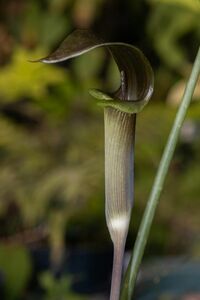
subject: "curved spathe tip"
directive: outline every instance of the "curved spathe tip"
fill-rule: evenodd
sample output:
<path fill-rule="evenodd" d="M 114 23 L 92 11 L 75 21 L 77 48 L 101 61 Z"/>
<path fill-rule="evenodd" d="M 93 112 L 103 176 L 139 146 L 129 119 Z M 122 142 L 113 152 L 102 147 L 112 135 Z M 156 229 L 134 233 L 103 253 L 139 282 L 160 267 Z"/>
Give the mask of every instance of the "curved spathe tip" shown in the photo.
<path fill-rule="evenodd" d="M 143 101 L 145 105 L 152 95 L 154 83 L 154 78 L 152 69 L 149 62 L 142 52 L 137 48 L 129 44 L 114 42 L 115 43 L 105 42 L 98 38 L 91 32 L 87 30 L 76 30 L 67 37 L 53 53 L 46 57 L 37 60 L 33 60 L 32 62 L 55 63 L 61 62 L 81 55 L 98 47 L 105 47 L 112 55 L 118 67 L 121 78 L 121 84 L 119 88 L 116 92 L 109 94 L 102 92 L 102 95 L 108 95 L 114 102 L 117 98 L 120 101 L 135 101 L 133 102 Z"/>

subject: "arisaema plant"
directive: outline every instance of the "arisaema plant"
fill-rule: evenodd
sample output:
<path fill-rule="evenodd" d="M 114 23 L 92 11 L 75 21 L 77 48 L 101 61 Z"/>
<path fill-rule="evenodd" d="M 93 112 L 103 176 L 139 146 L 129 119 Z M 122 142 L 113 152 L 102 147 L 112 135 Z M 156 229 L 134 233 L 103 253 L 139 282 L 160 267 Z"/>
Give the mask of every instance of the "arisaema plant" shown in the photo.
<path fill-rule="evenodd" d="M 105 138 L 105 196 L 106 200 L 105 207 L 106 221 L 114 247 L 113 267 L 110 300 L 118 300 L 119 298 L 124 300 L 131 299 L 137 273 L 143 254 L 148 235 L 163 184 L 175 147 L 180 129 L 182 124 L 199 74 L 200 64 L 199 58 L 200 52 L 198 54 L 195 65 L 195 69 L 191 76 L 192 77 L 187 87 L 183 102 L 178 113 L 167 144 L 145 212 L 138 233 L 132 259 L 131 259 L 121 294 L 120 291 L 125 244 L 130 221 L 133 202 L 134 180 L 134 142 L 136 123 L 136 116 L 148 102 L 153 92 L 153 71 L 148 61 L 140 50 L 128 44 L 122 43 L 111 43 L 102 41 L 90 32 L 86 30 L 76 30 L 63 41 L 56 51 L 44 58 L 37 61 L 48 63 L 57 63 L 80 55 L 99 47 L 104 47 L 112 55 L 119 69 L 121 82 L 118 90 L 112 93 L 107 93 L 91 88 L 90 93 L 97 99 L 97 103 L 104 108 Z"/>
<path fill-rule="evenodd" d="M 57 63 L 80 55 L 99 47 L 104 47 L 113 57 L 118 67 L 120 74 L 120 86 L 118 90 L 112 93 L 107 93 L 94 89 L 90 90 L 91 95 L 97 99 L 97 103 L 104 108 L 105 140 L 105 196 L 106 200 L 105 207 L 106 221 L 114 247 L 113 267 L 111 289 L 110 299 L 115 300 L 119 299 L 122 273 L 123 259 L 126 239 L 130 221 L 133 202 L 134 178 L 134 143 L 136 120 L 137 113 L 141 111 L 151 97 L 153 90 L 153 71 L 148 61 L 141 51 L 131 45 L 123 43 L 113 43 L 105 42 L 99 39 L 92 33 L 86 30 L 76 30 L 64 40 L 55 52 L 39 61 L 46 63 Z"/>

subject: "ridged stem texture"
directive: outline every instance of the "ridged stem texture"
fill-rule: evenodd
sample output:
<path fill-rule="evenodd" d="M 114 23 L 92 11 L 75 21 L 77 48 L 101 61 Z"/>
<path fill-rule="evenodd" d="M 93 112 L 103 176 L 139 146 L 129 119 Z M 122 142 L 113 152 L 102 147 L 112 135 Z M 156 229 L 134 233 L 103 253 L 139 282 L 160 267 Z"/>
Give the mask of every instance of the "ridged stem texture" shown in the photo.
<path fill-rule="evenodd" d="M 147 241 L 149 233 L 153 220 L 160 196 L 169 167 L 178 139 L 181 127 L 183 123 L 197 83 L 200 72 L 200 48 L 199 48 L 191 74 L 185 90 L 181 104 L 178 111 L 163 154 L 158 170 L 153 186 L 139 229 L 134 248 L 133 253 L 127 272 L 125 279 L 121 296 L 120 300 L 131 300 L 133 293 L 138 272 L 139 268 Z"/>
<path fill-rule="evenodd" d="M 113 267 L 110 300 L 119 300 L 122 273 L 123 259 L 125 244 L 130 220 L 133 201 L 133 173 L 134 167 L 133 163 L 134 153 L 134 139 L 136 115 L 122 112 L 113 108 L 104 108 L 105 126 L 105 183 L 106 205 L 106 218 L 107 224 L 114 246 L 114 252 Z"/>

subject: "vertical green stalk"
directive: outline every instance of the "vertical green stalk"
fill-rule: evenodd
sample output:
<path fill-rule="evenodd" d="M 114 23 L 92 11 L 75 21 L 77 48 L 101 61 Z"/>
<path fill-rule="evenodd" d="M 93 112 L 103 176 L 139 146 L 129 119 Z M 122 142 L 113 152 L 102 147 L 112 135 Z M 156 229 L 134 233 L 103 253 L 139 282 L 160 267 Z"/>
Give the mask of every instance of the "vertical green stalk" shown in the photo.
<path fill-rule="evenodd" d="M 180 130 L 187 112 L 198 79 L 200 72 L 200 48 L 199 48 L 193 67 L 190 77 L 185 90 L 181 104 L 178 111 L 170 134 L 158 169 L 157 173 L 150 196 L 140 225 L 135 244 L 133 251 L 132 257 L 126 274 L 121 295 L 121 300 L 131 300 L 132 295 L 134 290 L 136 280 L 139 268 L 143 255 L 152 223 L 155 212 L 164 183 L 175 148 L 179 136 Z"/>
<path fill-rule="evenodd" d="M 134 139 L 136 115 L 134 114 L 128 114 L 112 108 L 104 108 L 105 130 L 105 183 L 106 205 L 106 219 L 108 228 L 113 242 L 114 248 L 113 270 L 112 275 L 111 291 L 110 300 L 115 300 L 119 299 L 122 273 L 123 259 L 125 245 L 131 214 L 133 199 L 133 166 L 134 144 Z"/>

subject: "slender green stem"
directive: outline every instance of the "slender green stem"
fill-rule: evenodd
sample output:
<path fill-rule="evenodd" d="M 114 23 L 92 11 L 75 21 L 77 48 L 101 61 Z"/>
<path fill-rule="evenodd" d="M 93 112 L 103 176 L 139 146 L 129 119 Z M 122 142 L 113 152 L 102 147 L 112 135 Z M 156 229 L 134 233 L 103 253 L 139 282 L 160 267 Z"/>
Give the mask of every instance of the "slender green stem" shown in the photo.
<path fill-rule="evenodd" d="M 120 243 L 115 244 L 114 247 L 113 266 L 112 274 L 111 291 L 110 296 L 110 300 L 118 300 L 120 295 L 121 279 L 122 275 L 123 263 L 124 254 L 125 242 L 122 238 L 122 242 L 121 240 Z"/>
<path fill-rule="evenodd" d="M 128 268 L 126 273 L 121 295 L 121 300 L 130 300 L 132 296 L 139 268 L 143 255 L 152 223 L 155 213 L 156 208 L 158 204 L 159 199 L 169 167 L 176 146 L 180 131 L 182 125 L 188 109 L 200 72 L 200 48 L 199 48 L 187 86 L 186 86 L 182 101 L 178 111 L 170 134 L 158 169 L 157 173 L 150 196 L 143 216 L 134 247 L 132 257 Z"/>

